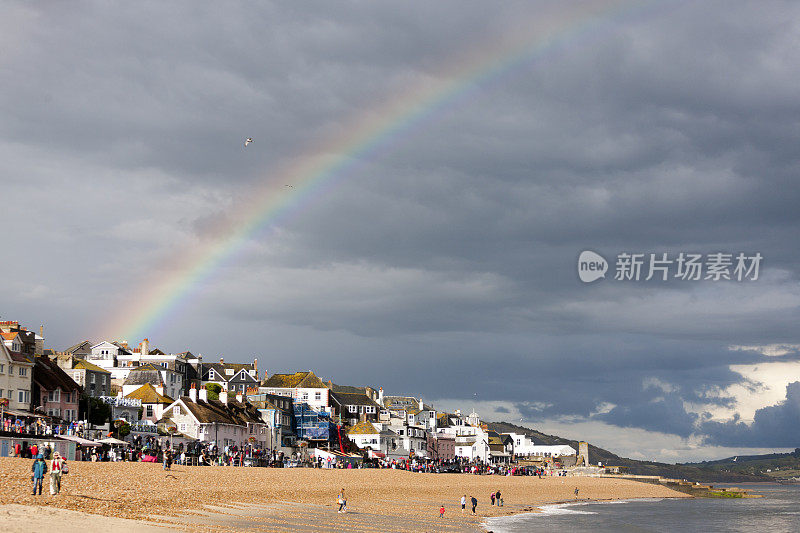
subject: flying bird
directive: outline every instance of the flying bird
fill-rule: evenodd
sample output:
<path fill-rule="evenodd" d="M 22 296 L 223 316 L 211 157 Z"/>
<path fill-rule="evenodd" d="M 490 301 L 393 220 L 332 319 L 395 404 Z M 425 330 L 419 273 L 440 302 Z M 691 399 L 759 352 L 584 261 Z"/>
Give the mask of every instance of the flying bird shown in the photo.
<path fill-rule="evenodd" d="M 253 139 L 248 137 L 245 141 L 244 144 L 245 148 L 246 147 L 251 143 L 253 142 Z"/>
<path fill-rule="evenodd" d="M 733 462 L 736 462 L 738 460 L 738 456 L 737 456 L 733 458 Z"/>
<path fill-rule="evenodd" d="M 290 184 L 286 184 L 285 187 L 290 188 L 292 188 L 293 190 L 294 186 Z"/>

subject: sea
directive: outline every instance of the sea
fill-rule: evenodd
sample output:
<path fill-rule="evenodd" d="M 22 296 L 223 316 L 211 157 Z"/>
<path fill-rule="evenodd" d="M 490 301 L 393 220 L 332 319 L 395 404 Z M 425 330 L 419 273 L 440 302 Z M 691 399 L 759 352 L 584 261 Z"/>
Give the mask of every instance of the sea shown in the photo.
<path fill-rule="evenodd" d="M 636 499 L 597 503 L 583 502 L 540 506 L 542 513 L 528 513 L 514 516 L 487 518 L 484 528 L 495 533 L 546 532 L 560 531 L 567 532 L 596 532 L 600 531 L 631 532 L 738 532 L 756 533 L 767 532 L 800 532 L 800 485 L 760 484 L 732 484 L 756 494 L 761 494 L 764 498 L 740 499 L 712 499 L 708 498 L 678 499 Z"/>

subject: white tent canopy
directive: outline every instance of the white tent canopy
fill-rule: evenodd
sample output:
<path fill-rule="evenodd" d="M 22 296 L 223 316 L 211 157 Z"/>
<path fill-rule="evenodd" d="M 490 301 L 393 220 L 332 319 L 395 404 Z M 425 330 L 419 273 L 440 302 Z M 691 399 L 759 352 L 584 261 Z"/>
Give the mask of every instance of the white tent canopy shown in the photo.
<path fill-rule="evenodd" d="M 97 441 L 104 444 L 119 445 L 127 445 L 128 443 L 124 441 L 112 437 L 108 437 Z"/>

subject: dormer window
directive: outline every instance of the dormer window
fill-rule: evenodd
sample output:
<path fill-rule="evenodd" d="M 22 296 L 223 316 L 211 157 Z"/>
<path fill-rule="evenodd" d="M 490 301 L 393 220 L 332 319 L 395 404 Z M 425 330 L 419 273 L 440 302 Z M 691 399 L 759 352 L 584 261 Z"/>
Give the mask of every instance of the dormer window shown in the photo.
<path fill-rule="evenodd" d="M 209 370 L 208 377 L 209 380 L 213 380 L 216 378 L 214 370 Z"/>
<path fill-rule="evenodd" d="M 225 370 L 225 374 L 228 376 L 230 376 L 234 375 L 234 370 L 232 369 L 226 368 Z"/>

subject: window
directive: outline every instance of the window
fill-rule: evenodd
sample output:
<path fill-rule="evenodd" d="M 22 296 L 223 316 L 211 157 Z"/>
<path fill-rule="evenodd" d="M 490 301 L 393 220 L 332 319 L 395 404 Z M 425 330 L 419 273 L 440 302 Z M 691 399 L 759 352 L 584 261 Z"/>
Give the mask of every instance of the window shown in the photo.
<path fill-rule="evenodd" d="M 214 380 L 215 378 L 215 374 L 214 370 L 209 370 L 208 377 L 209 380 Z"/>
<path fill-rule="evenodd" d="M 301 398 L 304 401 L 308 401 L 308 394 L 307 392 L 303 392 Z"/>
<path fill-rule="evenodd" d="M 47 398 L 48 402 L 60 402 L 60 389 L 57 389 L 52 391 L 48 391 L 48 393 Z"/>
<path fill-rule="evenodd" d="M 0 389 L 0 398 L 4 397 L 3 396 L 3 391 L 4 393 L 3 389 Z"/>
<path fill-rule="evenodd" d="M 152 405 L 147 405 L 146 408 L 146 416 L 148 417 L 152 417 L 154 416 L 153 407 Z"/>
<path fill-rule="evenodd" d="M 25 390 L 19 390 L 18 393 L 18 402 L 21 403 L 28 403 L 29 401 L 29 391 Z"/>
<path fill-rule="evenodd" d="M 25 376 L 26 374 L 26 368 L 24 367 L 20 367 L 19 370 L 19 376 Z"/>
<path fill-rule="evenodd" d="M 96 380 L 96 376 L 94 373 L 90 373 L 90 384 L 95 384 Z M 94 388 L 93 386 L 92 388 Z"/>
<path fill-rule="evenodd" d="M 181 432 L 185 432 L 186 430 L 186 425 L 185 423 L 181 423 L 180 425 L 179 423 L 179 429 Z"/>
<path fill-rule="evenodd" d="M 176 405 L 173 410 L 174 416 L 180 416 L 181 414 L 181 409 L 179 405 Z"/>
<path fill-rule="evenodd" d="M 101 377 L 101 382 L 104 386 L 106 383 L 106 376 L 104 375 L 102 376 Z"/>
<path fill-rule="evenodd" d="M 317 401 L 321 401 L 321 392 L 316 392 L 315 395 L 315 400 Z"/>
<path fill-rule="evenodd" d="M 370 414 L 375 414 L 376 412 L 376 407 L 374 406 L 366 406 L 365 409 L 365 413 Z"/>
<path fill-rule="evenodd" d="M 2 364 L 0 364 L 0 374 L 4 373 L 4 365 Z"/>
<path fill-rule="evenodd" d="M 234 370 L 229 368 L 226 368 L 225 371 L 225 375 L 230 376 L 234 375 Z"/>
<path fill-rule="evenodd" d="M 353 413 L 357 413 L 358 411 L 358 406 L 354 405 L 348 405 L 348 412 Z"/>

